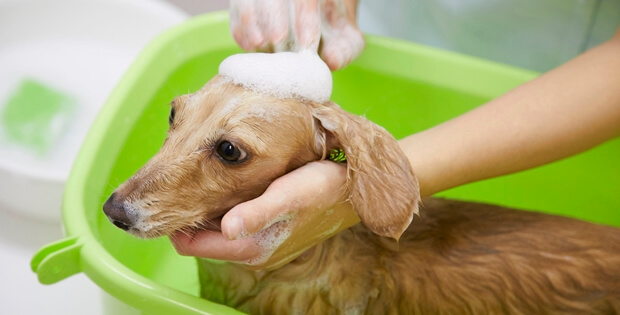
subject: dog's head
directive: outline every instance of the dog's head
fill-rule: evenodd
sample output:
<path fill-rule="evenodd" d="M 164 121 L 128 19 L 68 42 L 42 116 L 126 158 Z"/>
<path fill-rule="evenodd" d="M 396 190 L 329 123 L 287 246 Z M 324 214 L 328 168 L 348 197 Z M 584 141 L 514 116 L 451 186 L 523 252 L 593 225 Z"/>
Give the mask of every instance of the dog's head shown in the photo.
<path fill-rule="evenodd" d="M 104 205 L 104 212 L 115 225 L 138 237 L 148 238 L 171 234 L 179 229 L 210 228 L 209 224 L 220 217 L 237 204 L 259 196 L 274 179 L 309 162 L 322 159 L 335 149 L 344 152 L 348 169 L 347 191 L 350 201 L 365 225 L 377 234 L 398 239 L 417 212 L 419 196 L 417 183 L 407 159 L 392 136 L 382 128 L 363 118 L 347 113 L 330 101 L 322 104 L 295 98 L 282 99 L 246 89 L 221 76 L 217 76 L 197 92 L 176 98 L 172 103 L 168 136 L 159 152 L 129 180 L 116 189 Z"/>

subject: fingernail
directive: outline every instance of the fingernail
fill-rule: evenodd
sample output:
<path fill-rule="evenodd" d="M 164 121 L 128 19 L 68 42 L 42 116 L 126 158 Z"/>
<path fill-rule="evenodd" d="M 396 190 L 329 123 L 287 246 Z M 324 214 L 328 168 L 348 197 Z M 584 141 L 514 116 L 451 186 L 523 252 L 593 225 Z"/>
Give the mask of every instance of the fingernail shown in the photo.
<path fill-rule="evenodd" d="M 234 216 L 230 218 L 226 224 L 226 235 L 228 239 L 233 240 L 241 239 L 246 237 L 247 233 L 246 234 L 244 228 L 243 219 L 238 216 Z"/>

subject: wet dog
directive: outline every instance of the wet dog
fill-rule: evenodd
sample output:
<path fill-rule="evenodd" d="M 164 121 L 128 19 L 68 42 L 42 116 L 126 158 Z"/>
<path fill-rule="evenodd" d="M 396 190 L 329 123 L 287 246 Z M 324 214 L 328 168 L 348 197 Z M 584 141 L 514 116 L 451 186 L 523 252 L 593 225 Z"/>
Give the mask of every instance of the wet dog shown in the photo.
<path fill-rule="evenodd" d="M 116 190 L 104 205 L 104 212 L 115 225 L 138 237 L 148 238 L 171 234 L 176 231 L 205 228 L 207 223 L 220 217 L 236 204 L 260 196 L 273 180 L 311 161 L 325 159 L 327 151 L 340 150 L 345 153 L 348 172 L 347 195 L 362 223 L 338 234 L 313 248 L 297 259 L 275 270 L 254 271 L 235 263 L 216 264 L 206 260 L 199 260 L 203 297 L 253 313 L 456 314 L 620 313 L 620 229 L 567 218 L 482 204 L 435 199 L 420 201 L 416 179 L 409 163 L 395 140 L 387 131 L 364 118 L 347 113 L 331 102 L 320 103 L 296 98 L 278 98 L 244 88 L 218 75 L 196 93 L 176 98 L 172 103 L 169 135 L 160 151 L 140 170 Z"/>

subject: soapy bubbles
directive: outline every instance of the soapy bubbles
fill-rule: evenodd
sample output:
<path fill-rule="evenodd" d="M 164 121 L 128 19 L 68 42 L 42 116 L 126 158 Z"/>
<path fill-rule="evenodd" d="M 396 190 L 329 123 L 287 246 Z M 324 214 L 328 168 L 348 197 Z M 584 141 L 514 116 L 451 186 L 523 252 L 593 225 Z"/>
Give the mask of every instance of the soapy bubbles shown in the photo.
<path fill-rule="evenodd" d="M 250 53 L 233 55 L 225 59 L 220 65 L 219 74 L 230 79 L 233 83 L 241 85 L 254 91 L 270 94 L 279 98 L 299 98 L 320 103 L 329 101 L 332 90 L 332 78 L 330 70 L 316 53 L 308 51 L 295 52 L 282 52 L 269 54 L 265 53 Z"/>

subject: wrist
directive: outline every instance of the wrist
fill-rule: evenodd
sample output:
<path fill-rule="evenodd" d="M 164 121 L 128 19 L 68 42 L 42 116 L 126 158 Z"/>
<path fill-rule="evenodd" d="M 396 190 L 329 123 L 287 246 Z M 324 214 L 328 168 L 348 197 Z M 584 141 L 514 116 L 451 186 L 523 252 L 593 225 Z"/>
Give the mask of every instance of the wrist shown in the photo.
<path fill-rule="evenodd" d="M 459 172 L 456 168 L 457 163 L 453 163 L 450 150 L 448 150 L 449 144 L 437 139 L 438 135 L 432 128 L 409 136 L 398 141 L 399 145 L 408 159 L 419 184 L 420 192 L 420 197 L 427 197 L 439 192 L 458 185 Z"/>

